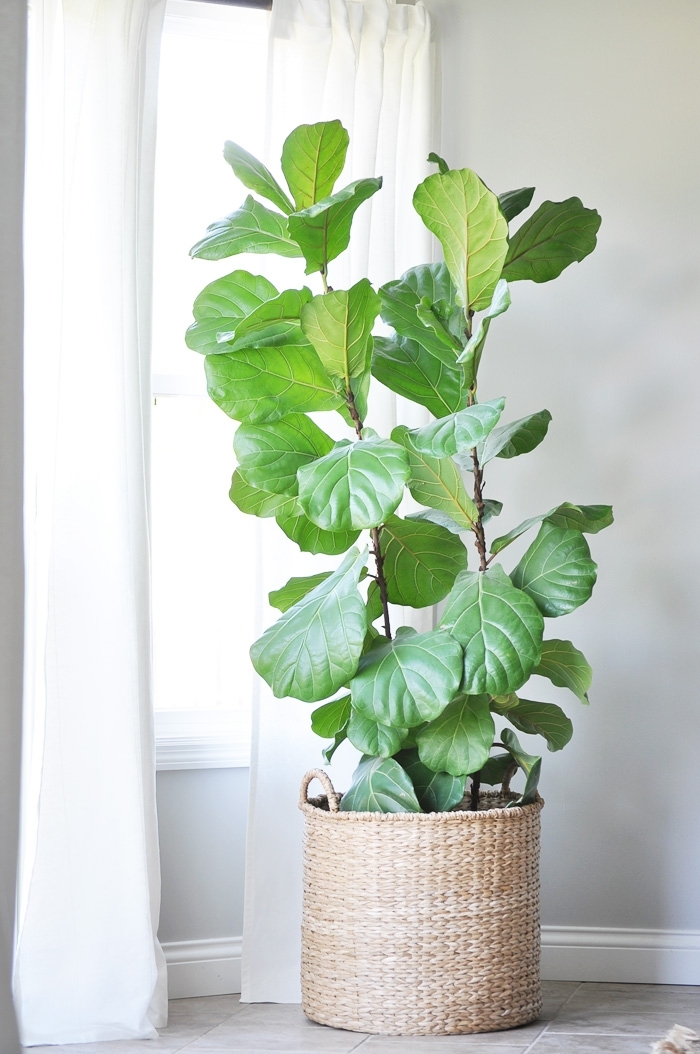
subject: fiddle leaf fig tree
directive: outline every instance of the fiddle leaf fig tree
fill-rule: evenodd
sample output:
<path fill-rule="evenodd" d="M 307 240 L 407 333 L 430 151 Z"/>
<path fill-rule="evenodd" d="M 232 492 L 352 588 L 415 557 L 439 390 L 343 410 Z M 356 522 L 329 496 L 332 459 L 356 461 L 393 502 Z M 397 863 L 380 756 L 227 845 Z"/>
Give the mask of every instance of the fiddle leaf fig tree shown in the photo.
<path fill-rule="evenodd" d="M 278 291 L 267 278 L 239 269 L 208 284 L 196 299 L 186 343 L 203 357 L 210 397 L 237 424 L 231 500 L 243 513 L 275 518 L 282 532 L 305 552 L 340 558 L 335 567 L 282 583 L 269 598 L 282 615 L 251 648 L 252 665 L 278 698 L 292 697 L 315 705 L 311 726 L 326 741 L 326 761 L 346 739 L 363 754 L 342 810 L 405 812 L 449 810 L 461 802 L 470 780 L 469 806 L 477 809 L 480 784 L 502 784 L 506 792 L 518 770 L 524 776 L 522 795 L 508 795 L 510 803 L 525 804 L 535 799 L 542 757 L 526 753 L 513 730 L 542 738 L 550 751 L 561 750 L 572 737 L 572 722 L 560 705 L 530 699 L 540 677 L 587 704 L 591 667 L 570 641 L 551 637 L 546 623 L 575 610 L 590 598 L 597 576 L 586 537 L 613 523 L 610 506 L 564 503 L 520 523 L 488 542 L 485 525 L 502 512 L 501 502 L 485 498 L 485 472 L 493 458 L 512 459 L 533 451 L 546 437 L 552 414 L 545 408 L 509 421 L 501 394 L 482 399 L 477 379 L 491 329 L 511 306 L 510 282 L 548 282 L 593 251 L 601 217 L 575 197 L 559 202 L 545 201 L 525 220 L 535 189 L 524 188 L 495 195 L 471 169 L 453 169 L 434 153 L 428 159 L 439 167 L 414 191 L 413 206 L 442 247 L 445 262 L 418 265 L 376 290 L 367 277 L 344 290 L 329 285 L 331 263 L 348 247 L 355 212 L 382 187 L 382 178 L 368 177 L 339 188 L 349 137 L 339 120 L 297 127 L 284 142 L 280 164 L 287 187 L 241 146 L 228 142 L 223 155 L 250 194 L 240 208 L 212 224 L 190 252 L 193 257 L 216 260 L 247 252 L 299 258 L 299 288 Z M 425 408 L 433 420 L 419 428 L 397 427 L 384 437 L 366 424 L 370 383 L 380 384 Z M 394 625 L 392 604 L 421 609 L 445 601 L 440 623 L 429 633 Z M 500 562 L 510 544 L 531 530 L 535 536 L 518 561 Z M 345 423 L 349 432 L 337 441 L 323 413 Z M 315 276 L 316 290 L 304 284 L 305 276 Z M 385 329 L 374 335 L 380 316 Z"/>

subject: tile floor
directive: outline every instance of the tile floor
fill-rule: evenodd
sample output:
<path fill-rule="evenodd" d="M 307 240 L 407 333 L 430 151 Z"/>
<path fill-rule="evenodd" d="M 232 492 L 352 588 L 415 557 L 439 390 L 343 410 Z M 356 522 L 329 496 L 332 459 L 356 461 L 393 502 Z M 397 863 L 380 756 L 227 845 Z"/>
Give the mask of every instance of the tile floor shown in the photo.
<path fill-rule="evenodd" d="M 262 1004 L 240 1004 L 238 995 L 171 1000 L 168 1028 L 161 1030 L 158 1041 L 131 1041 L 33 1048 L 28 1054 L 148 1054 L 157 1050 L 167 1054 L 186 1051 L 190 1054 L 273 1054 L 440 1054 L 464 1054 L 493 1050 L 493 1054 L 649 1054 L 650 1045 L 677 1023 L 700 1032 L 700 987 L 566 982 L 543 982 L 544 1006 L 539 1021 L 510 1031 L 466 1036 L 434 1037 L 380 1037 L 332 1029 L 308 1021 L 296 1005 Z"/>

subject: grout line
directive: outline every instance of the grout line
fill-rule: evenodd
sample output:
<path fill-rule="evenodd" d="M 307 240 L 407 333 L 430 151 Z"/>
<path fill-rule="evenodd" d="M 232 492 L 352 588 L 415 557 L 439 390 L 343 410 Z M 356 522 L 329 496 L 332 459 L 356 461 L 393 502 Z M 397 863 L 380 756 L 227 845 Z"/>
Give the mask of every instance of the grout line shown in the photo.
<path fill-rule="evenodd" d="M 558 1008 L 553 1018 L 545 1024 L 545 1026 L 539 1034 L 526 1049 L 522 1054 L 529 1054 L 534 1050 L 535 1046 L 543 1036 L 548 1034 L 555 1035 L 550 1032 L 550 1027 L 553 1023 L 555 1019 L 559 1014 L 569 1003 L 582 986 L 580 981 L 570 994 Z M 567 1034 L 565 1033 L 555 1033 L 558 1034 Z"/>

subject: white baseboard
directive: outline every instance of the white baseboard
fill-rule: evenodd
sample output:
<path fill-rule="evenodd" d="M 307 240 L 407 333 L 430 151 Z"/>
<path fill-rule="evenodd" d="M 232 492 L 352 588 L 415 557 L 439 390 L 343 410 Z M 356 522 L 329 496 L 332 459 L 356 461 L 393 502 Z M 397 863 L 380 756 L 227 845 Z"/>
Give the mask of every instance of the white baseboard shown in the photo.
<path fill-rule="evenodd" d="M 543 926 L 542 931 L 542 978 L 548 980 L 560 980 L 691 985 L 700 985 L 700 931 L 654 930 Z M 168 970 L 169 998 L 179 998 L 237 993 L 241 991 L 241 937 L 167 943 L 163 944 Z"/>
<path fill-rule="evenodd" d="M 543 926 L 542 931 L 542 979 L 633 983 L 700 985 L 700 931 L 655 930 Z"/>
<path fill-rule="evenodd" d="M 241 989 L 241 959 L 242 937 L 166 943 L 162 945 L 166 960 L 168 973 L 168 993 L 170 999 L 239 993 Z"/>

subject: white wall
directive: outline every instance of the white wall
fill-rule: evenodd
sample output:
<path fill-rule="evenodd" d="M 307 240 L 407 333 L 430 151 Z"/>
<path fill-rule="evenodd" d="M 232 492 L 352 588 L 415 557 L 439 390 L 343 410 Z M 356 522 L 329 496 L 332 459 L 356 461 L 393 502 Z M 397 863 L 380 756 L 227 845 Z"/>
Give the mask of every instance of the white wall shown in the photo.
<path fill-rule="evenodd" d="M 544 446 L 526 458 L 495 465 L 487 493 L 507 502 L 496 533 L 563 500 L 613 503 L 617 524 L 590 542 L 601 573 L 592 601 L 575 615 L 548 623 L 549 635 L 573 639 L 595 668 L 590 710 L 568 705 L 576 730 L 569 748 L 544 760 L 543 922 L 552 926 L 700 931 L 700 827 L 696 783 L 700 765 L 700 713 L 698 694 L 699 572 L 698 326 L 700 134 L 700 6 L 692 0 L 526 0 L 427 0 L 441 25 L 444 75 L 442 151 L 452 166 L 472 166 L 494 191 L 536 184 L 536 202 L 576 195 L 603 215 L 596 253 L 549 285 L 512 284 L 513 307 L 492 326 L 480 397 L 507 394 L 509 417 L 548 407 L 555 418 Z"/>

